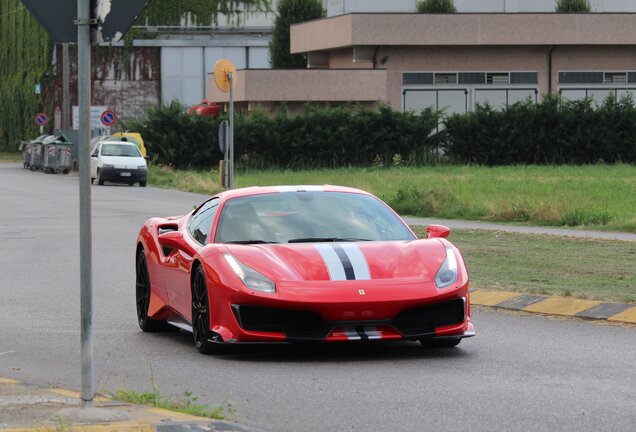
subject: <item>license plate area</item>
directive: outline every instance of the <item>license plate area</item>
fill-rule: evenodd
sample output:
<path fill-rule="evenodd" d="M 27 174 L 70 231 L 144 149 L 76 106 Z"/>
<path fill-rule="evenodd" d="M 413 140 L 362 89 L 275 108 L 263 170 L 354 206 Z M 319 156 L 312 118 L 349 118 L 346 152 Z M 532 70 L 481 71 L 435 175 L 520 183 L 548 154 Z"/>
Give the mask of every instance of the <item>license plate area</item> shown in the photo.
<path fill-rule="evenodd" d="M 130 177 L 131 175 L 131 173 L 129 172 L 122 172 L 121 171 L 120 176 L 125 177 Z"/>

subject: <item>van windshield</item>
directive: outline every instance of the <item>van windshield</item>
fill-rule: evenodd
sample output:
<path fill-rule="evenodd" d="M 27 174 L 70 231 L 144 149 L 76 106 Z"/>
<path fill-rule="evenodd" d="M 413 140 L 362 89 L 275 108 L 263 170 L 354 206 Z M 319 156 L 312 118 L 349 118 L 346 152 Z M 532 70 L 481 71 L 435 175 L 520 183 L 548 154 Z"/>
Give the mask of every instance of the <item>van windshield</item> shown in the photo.
<path fill-rule="evenodd" d="M 135 145 L 125 144 L 103 144 L 101 152 L 102 156 L 109 156 L 132 157 L 142 157 L 138 149 Z"/>

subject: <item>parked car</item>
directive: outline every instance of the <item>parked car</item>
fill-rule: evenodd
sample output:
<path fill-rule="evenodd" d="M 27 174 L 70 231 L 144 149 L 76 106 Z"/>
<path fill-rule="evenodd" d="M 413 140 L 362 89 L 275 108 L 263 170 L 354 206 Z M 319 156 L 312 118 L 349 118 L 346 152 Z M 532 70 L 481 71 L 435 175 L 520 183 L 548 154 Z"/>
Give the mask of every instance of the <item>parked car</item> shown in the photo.
<path fill-rule="evenodd" d="M 218 117 L 221 112 L 221 105 L 217 103 L 211 102 L 205 99 L 198 105 L 191 106 L 188 110 L 188 114 L 195 114 L 199 115 L 204 116 Z"/>
<path fill-rule="evenodd" d="M 413 340 L 430 347 L 454 347 L 464 338 L 475 335 L 470 315 L 468 274 L 460 251 L 446 238 L 451 230 L 439 225 L 429 225 L 426 239 L 419 239 L 396 213 L 376 197 L 358 189 L 330 186 L 281 186 L 244 188 L 222 192 L 183 216 L 148 219 L 141 229 L 136 242 L 136 295 L 137 317 L 140 328 L 147 332 L 161 331 L 173 326 L 191 332 L 197 349 L 202 353 L 216 353 L 228 344 L 267 342 L 339 342 L 381 340 Z"/>
<path fill-rule="evenodd" d="M 105 181 L 116 183 L 125 183 L 131 186 L 138 182 L 141 187 L 146 187 L 147 175 L 147 164 L 138 147 L 135 143 L 131 142 L 117 141 L 112 141 L 108 139 L 98 139 L 94 141 L 94 147 L 91 154 L 91 182 L 97 181 L 99 185 L 104 185 Z"/>

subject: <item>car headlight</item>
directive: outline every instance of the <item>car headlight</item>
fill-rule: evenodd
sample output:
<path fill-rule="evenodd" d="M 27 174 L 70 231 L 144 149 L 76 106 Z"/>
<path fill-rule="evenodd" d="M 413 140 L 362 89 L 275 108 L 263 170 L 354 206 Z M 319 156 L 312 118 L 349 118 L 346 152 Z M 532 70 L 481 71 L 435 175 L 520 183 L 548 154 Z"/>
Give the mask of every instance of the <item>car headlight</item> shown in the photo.
<path fill-rule="evenodd" d="M 141 165 L 136 168 L 139 170 L 146 170 L 147 168 L 147 166 L 145 165 Z"/>
<path fill-rule="evenodd" d="M 456 256 L 452 248 L 446 247 L 446 259 L 442 264 L 435 277 L 435 283 L 438 288 L 444 288 L 456 282 L 457 280 L 458 269 L 457 260 Z"/>
<path fill-rule="evenodd" d="M 248 288 L 264 292 L 272 293 L 276 291 L 275 283 L 260 273 L 239 261 L 231 254 L 224 254 L 225 259 L 236 274 Z"/>
<path fill-rule="evenodd" d="M 102 168 L 114 168 L 114 165 L 110 164 L 103 164 Z"/>

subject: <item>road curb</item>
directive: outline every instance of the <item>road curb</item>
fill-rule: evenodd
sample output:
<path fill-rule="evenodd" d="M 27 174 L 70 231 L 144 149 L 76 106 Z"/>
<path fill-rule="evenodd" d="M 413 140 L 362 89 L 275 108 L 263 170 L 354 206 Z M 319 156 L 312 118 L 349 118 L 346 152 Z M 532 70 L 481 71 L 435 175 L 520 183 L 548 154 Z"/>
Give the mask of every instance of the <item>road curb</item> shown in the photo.
<path fill-rule="evenodd" d="M 547 296 L 504 291 L 475 290 L 470 292 L 470 300 L 472 305 L 485 306 L 500 309 L 514 310 L 548 315 L 565 316 L 596 320 L 601 320 L 621 323 L 636 324 L 636 303 L 620 303 L 596 301 L 569 297 Z"/>
<path fill-rule="evenodd" d="M 79 392 L 58 388 L 48 388 L 33 386 L 12 378 L 0 377 L 0 404 L 3 414 L 0 418 L 0 432 L 43 432 L 47 431 L 92 432 L 184 432 L 188 431 L 247 432 L 246 428 L 234 423 L 186 414 L 153 407 L 144 406 L 121 402 L 107 397 L 100 396 L 95 398 L 94 407 L 86 409 L 90 412 L 93 408 L 101 413 L 93 419 L 90 413 L 80 419 L 64 416 L 64 412 L 72 411 L 81 412 L 79 400 L 80 396 Z M 19 413 L 16 417 L 11 414 Z"/>

